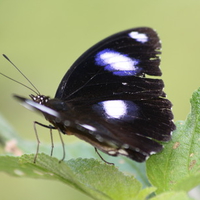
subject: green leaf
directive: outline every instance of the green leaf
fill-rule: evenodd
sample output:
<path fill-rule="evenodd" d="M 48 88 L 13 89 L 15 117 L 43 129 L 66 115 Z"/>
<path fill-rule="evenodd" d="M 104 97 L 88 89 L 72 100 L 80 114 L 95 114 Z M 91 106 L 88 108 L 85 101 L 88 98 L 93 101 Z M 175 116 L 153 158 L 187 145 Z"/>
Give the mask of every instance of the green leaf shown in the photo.
<path fill-rule="evenodd" d="M 141 188 L 141 184 L 132 176 L 124 176 L 124 174 L 120 172 L 113 166 L 109 166 L 106 164 L 99 164 L 99 162 L 94 160 L 88 160 L 91 162 L 85 162 L 85 160 L 81 159 L 77 159 L 75 160 L 71 160 L 66 163 L 69 164 L 75 175 L 78 180 L 86 185 L 91 185 L 89 186 L 96 189 L 94 190 L 98 190 L 106 194 L 113 199 L 125 199 L 123 200 L 131 199 L 137 195 Z"/>
<path fill-rule="evenodd" d="M 155 192 L 156 188 L 154 187 L 148 187 L 140 191 L 138 195 L 133 199 L 138 200 L 144 200 L 149 199 L 147 197 L 154 192 Z"/>
<path fill-rule="evenodd" d="M 149 179 L 153 186 L 157 187 L 156 193 L 159 194 L 165 191 L 170 191 L 175 190 L 182 191 L 180 190 L 188 191 L 196 186 L 200 184 L 200 88 L 194 92 L 191 101 L 191 112 L 187 118 L 186 122 L 180 121 L 176 123 L 176 131 L 174 131 L 172 139 L 169 143 L 165 145 L 163 152 L 152 156 L 147 162 L 147 174 Z"/>
<path fill-rule="evenodd" d="M 190 200 L 193 198 L 188 197 L 187 193 L 185 192 L 165 192 L 167 193 L 163 193 L 155 197 L 151 198 L 151 200 Z"/>
<path fill-rule="evenodd" d="M 23 155 L 20 159 L 19 157 L 5 156 L 0 156 L 0 170 L 15 176 L 24 177 L 38 178 L 45 179 L 58 180 L 73 187 L 86 194 L 94 199 L 101 199 L 110 200 L 108 199 L 122 200 L 135 199 L 137 195 L 145 197 L 151 193 L 155 189 L 144 190 L 140 195 L 141 185 L 133 176 L 126 176 L 121 172 L 114 166 L 108 165 L 104 163 L 103 164 L 98 161 L 94 159 L 77 159 L 59 163 L 58 159 L 48 156 L 44 154 L 39 154 L 36 164 L 33 163 L 33 159 L 34 155 Z M 144 197 L 139 199 L 145 199 Z"/>

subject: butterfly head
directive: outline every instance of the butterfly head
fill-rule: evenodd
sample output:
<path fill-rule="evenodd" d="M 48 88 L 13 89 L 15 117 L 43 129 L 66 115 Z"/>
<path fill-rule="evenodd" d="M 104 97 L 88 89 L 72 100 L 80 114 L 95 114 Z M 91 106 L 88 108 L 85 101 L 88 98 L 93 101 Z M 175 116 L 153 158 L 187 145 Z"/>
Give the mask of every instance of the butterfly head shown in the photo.
<path fill-rule="evenodd" d="M 48 102 L 50 98 L 49 96 L 41 95 L 35 95 L 31 94 L 30 96 L 33 101 L 37 103 L 42 105 Z"/>

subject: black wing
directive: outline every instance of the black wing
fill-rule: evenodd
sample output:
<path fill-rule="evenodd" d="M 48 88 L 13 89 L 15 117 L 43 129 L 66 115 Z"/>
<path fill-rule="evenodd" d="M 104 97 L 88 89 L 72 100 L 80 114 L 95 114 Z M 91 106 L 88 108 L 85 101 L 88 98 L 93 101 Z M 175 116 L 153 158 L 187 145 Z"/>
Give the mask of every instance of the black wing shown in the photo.
<path fill-rule="evenodd" d="M 46 105 L 42 105 L 30 100 L 15 95 L 15 97 L 22 102 L 24 106 L 31 109 L 33 108 L 43 113 L 45 117 L 65 134 L 72 134 L 88 142 L 102 151 L 113 156 L 120 154 L 128 157 L 139 162 L 142 162 L 152 154 L 160 151 L 163 147 L 156 141 L 168 141 L 170 138 L 170 132 L 175 129 L 171 118 L 172 114 L 170 109 L 167 108 L 171 106 L 170 101 L 143 100 L 145 101 L 115 100 L 108 100 L 95 103 L 88 101 L 88 103 L 78 105 L 71 102 L 69 103 L 54 99 L 50 100 Z"/>
<path fill-rule="evenodd" d="M 132 29 L 118 33 L 107 38 L 98 43 L 85 52 L 70 68 L 63 78 L 54 97 L 63 100 L 82 101 L 86 101 L 91 98 L 94 99 L 98 98 L 102 99 L 119 98 L 126 96 L 130 100 L 130 94 L 132 99 L 136 99 L 156 97 L 160 96 L 164 97 L 165 95 L 162 90 L 164 86 L 162 80 L 150 79 L 144 79 L 145 74 L 156 76 L 160 76 L 161 72 L 159 68 L 160 60 L 158 56 L 161 46 L 160 41 L 155 31 L 149 28 L 135 28 L 137 29 Z"/>
<path fill-rule="evenodd" d="M 75 135 L 89 142 L 101 150 L 111 155 L 123 154 L 137 161 L 143 161 L 151 154 L 160 151 L 163 146 L 156 141 L 169 141 L 171 137 L 171 132 L 176 128 L 172 122 L 173 116 L 171 109 L 171 104 L 169 100 L 165 99 L 165 93 L 163 92 L 164 82 L 160 79 L 156 79 L 150 76 L 161 76 L 161 72 L 159 68 L 160 60 L 158 56 L 161 46 L 160 41 L 155 31 L 149 28 L 137 28 L 121 32 L 111 36 L 103 40 L 92 47 L 81 56 L 72 66 L 63 78 L 56 93 L 55 98 L 67 103 L 71 111 L 72 109 L 71 117 L 74 116 L 74 120 L 73 131 Z M 65 119 L 69 118 L 65 109 Z"/>
<path fill-rule="evenodd" d="M 14 96 L 21 101 L 27 106 L 33 108 L 42 112 L 47 120 L 54 124 L 55 127 L 60 129 L 64 134 L 68 134 L 72 133 L 78 137 L 90 143 L 94 146 L 106 153 L 113 156 L 120 154 L 140 162 L 144 161 L 148 156 L 161 150 L 163 146 L 157 141 L 169 141 L 171 137 L 171 133 L 175 128 L 173 121 L 173 115 L 171 111 L 172 104 L 166 99 L 163 90 L 164 84 L 161 79 L 157 79 L 153 76 L 161 76 L 161 72 L 159 68 L 160 61 L 159 57 L 161 45 L 158 37 L 155 31 L 149 28 L 137 28 L 121 32 L 111 36 L 103 40 L 92 47 L 81 56 L 72 66 L 63 78 L 59 86 L 54 99 L 49 100 L 42 105 L 37 101 L 34 102 L 17 96 Z M 40 95 L 34 98 L 40 98 Z"/>
<path fill-rule="evenodd" d="M 78 137 L 90 143 L 102 151 L 110 155 L 115 156 L 119 154 L 124 155 L 139 162 L 142 162 L 152 154 L 158 152 L 162 149 L 162 145 L 156 141 L 168 141 L 171 137 L 171 131 L 174 130 L 174 125 L 172 121 L 171 104 L 169 101 L 157 99 L 151 99 L 147 100 L 140 100 L 136 101 L 128 100 L 112 100 L 100 101 L 96 103 L 89 102 L 84 104 L 75 105 L 72 102 L 68 103 L 68 112 L 65 112 L 63 119 L 64 123 L 69 122 L 70 131 L 71 132 Z M 67 126 L 63 130 L 67 132 Z M 73 119 L 73 124 L 69 121 Z"/>

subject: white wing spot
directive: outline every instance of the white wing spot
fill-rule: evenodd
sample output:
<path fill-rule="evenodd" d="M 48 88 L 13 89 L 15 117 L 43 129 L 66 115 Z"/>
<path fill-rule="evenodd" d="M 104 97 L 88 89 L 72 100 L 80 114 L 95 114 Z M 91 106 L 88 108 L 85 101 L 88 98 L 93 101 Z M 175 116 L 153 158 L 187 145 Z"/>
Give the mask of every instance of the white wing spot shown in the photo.
<path fill-rule="evenodd" d="M 91 131 L 96 131 L 96 128 L 90 125 L 86 124 L 80 124 L 81 126 Z"/>
<path fill-rule="evenodd" d="M 124 101 L 120 100 L 113 100 L 109 101 L 106 101 L 102 102 L 104 111 L 105 111 L 108 116 L 112 118 L 116 118 L 120 119 L 122 117 L 127 114 L 127 107 Z"/>
<path fill-rule="evenodd" d="M 144 43 L 148 42 L 148 36 L 146 34 L 133 31 L 129 33 L 129 36 L 139 42 Z"/>
<path fill-rule="evenodd" d="M 119 149 L 118 152 L 122 155 L 123 155 L 127 156 L 128 154 L 128 152 L 127 151 L 123 149 Z"/>
<path fill-rule="evenodd" d="M 108 151 L 108 154 L 113 155 L 117 154 L 116 153 L 116 151 Z"/>
<path fill-rule="evenodd" d="M 127 55 L 113 50 L 108 49 L 104 49 L 106 50 L 101 51 L 96 55 L 95 60 L 97 65 L 103 66 L 105 70 L 112 72 L 113 72 L 114 75 L 121 76 L 129 76 L 134 75 L 141 71 L 141 68 L 138 67 L 139 61 L 139 60 L 132 58 Z"/>

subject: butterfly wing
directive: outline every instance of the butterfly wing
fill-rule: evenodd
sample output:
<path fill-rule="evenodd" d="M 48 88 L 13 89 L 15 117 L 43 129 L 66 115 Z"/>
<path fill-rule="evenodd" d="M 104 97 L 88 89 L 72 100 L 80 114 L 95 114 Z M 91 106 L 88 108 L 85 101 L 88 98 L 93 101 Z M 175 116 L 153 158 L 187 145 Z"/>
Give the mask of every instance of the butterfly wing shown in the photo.
<path fill-rule="evenodd" d="M 65 134 L 73 134 L 79 138 L 88 142 L 102 151 L 110 155 L 115 156 L 121 154 L 139 162 L 142 162 L 152 154 L 158 152 L 162 149 L 162 145 L 156 141 L 168 141 L 171 135 L 167 133 L 173 130 L 174 125 L 170 118 L 168 118 L 172 110 L 166 108 L 171 105 L 169 101 L 151 101 L 147 100 L 141 101 L 119 100 L 107 100 L 96 103 L 89 101 L 84 104 L 76 104 L 75 106 L 73 102 L 68 103 L 55 99 L 49 100 L 45 106 L 28 99 L 15 95 L 14 97 L 21 101 L 25 107 L 42 112 L 46 119 L 48 119 L 55 127 L 60 129 Z"/>
<path fill-rule="evenodd" d="M 56 93 L 55 98 L 68 103 L 73 111 L 74 119 L 76 119 L 76 123 L 73 128 L 75 135 L 89 142 L 101 150 L 111 155 L 123 154 L 137 161 L 143 161 L 151 154 L 160 151 L 163 146 L 156 141 L 169 141 L 171 137 L 171 132 L 176 128 L 172 122 L 173 116 L 171 109 L 171 104 L 169 100 L 165 99 L 165 93 L 163 92 L 164 82 L 160 79 L 156 79 L 152 76 L 161 76 L 161 72 L 159 68 L 160 61 L 159 57 L 161 45 L 158 37 L 154 29 L 146 28 L 140 28 L 132 29 L 115 34 L 103 40 L 92 47 L 81 56 L 72 66 L 63 78 Z"/>
<path fill-rule="evenodd" d="M 64 76 L 58 88 L 54 99 L 50 100 L 43 105 L 37 103 L 23 98 L 16 97 L 26 105 L 42 112 L 45 116 L 55 127 L 60 129 L 65 134 L 73 134 L 82 139 L 90 143 L 102 151 L 116 157 L 119 153 L 139 162 L 144 161 L 148 156 L 161 150 L 162 146 L 158 141 L 169 141 L 171 137 L 171 133 L 175 128 L 173 121 L 173 115 L 171 111 L 172 104 L 166 99 L 163 90 L 164 84 L 161 79 L 156 79 L 155 76 L 161 76 L 161 72 L 159 68 L 160 60 L 159 56 L 161 46 L 159 38 L 154 30 L 144 27 L 124 31 L 111 36 L 98 43 L 85 52 L 72 66 Z"/>
<path fill-rule="evenodd" d="M 139 162 L 143 161 L 153 153 L 158 152 L 162 149 L 162 145 L 156 141 L 168 141 L 171 137 L 171 132 L 174 128 L 170 107 L 171 103 L 168 101 L 156 99 L 158 100 L 151 99 L 153 100 L 134 101 L 130 100 L 107 100 L 94 103 L 95 102 L 88 101 L 88 103 L 76 105 L 70 102 L 69 106 L 72 111 L 70 119 L 74 118 L 75 125 L 69 124 L 73 129 L 73 134 L 97 147 L 102 151 L 110 155 L 114 156 L 121 154 Z M 68 114 L 65 112 L 66 117 L 64 117 L 66 120 Z"/>
<path fill-rule="evenodd" d="M 121 93 L 128 93 L 128 96 L 133 93 L 132 98 L 140 98 L 148 96 L 166 96 L 162 90 L 163 86 L 162 80 L 140 79 L 146 75 L 160 76 L 161 72 L 159 68 L 160 60 L 158 56 L 161 46 L 160 41 L 155 31 L 149 28 L 137 28 L 124 31 L 111 36 L 103 40 L 92 47 L 83 54 L 72 66 L 64 76 L 57 90 L 55 97 L 62 100 L 82 101 L 86 101 L 91 98 L 95 99 L 98 98 L 114 98 L 113 96 L 120 96 Z"/>

